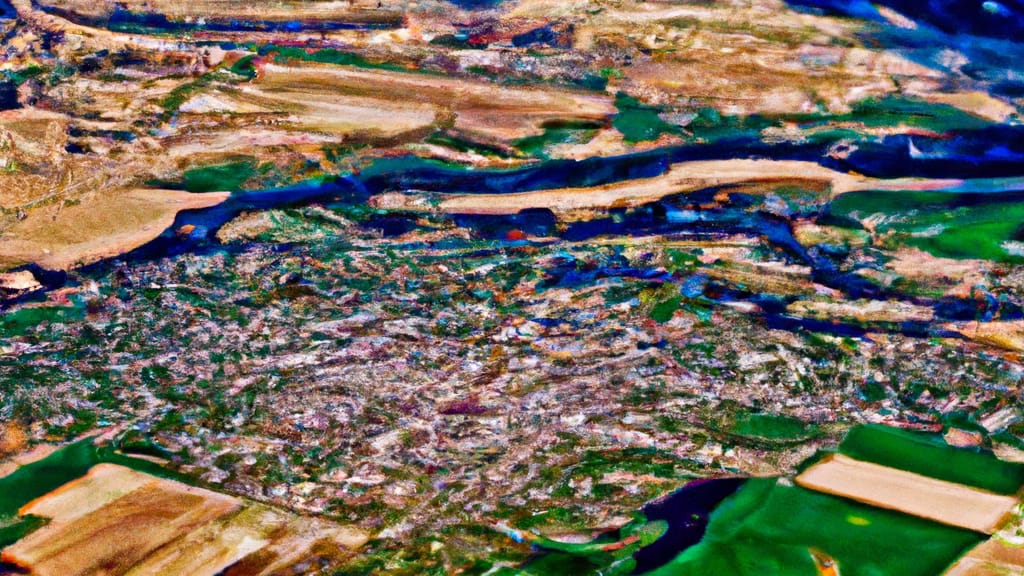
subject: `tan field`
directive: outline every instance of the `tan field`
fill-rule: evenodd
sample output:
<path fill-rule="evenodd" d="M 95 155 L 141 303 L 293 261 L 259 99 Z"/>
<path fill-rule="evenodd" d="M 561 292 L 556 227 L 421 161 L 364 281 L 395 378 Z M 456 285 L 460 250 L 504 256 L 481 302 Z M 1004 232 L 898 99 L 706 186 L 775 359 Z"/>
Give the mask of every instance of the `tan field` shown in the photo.
<path fill-rule="evenodd" d="M 1015 352 L 1024 352 L 1024 321 L 991 321 L 989 322 L 968 322 L 957 324 L 952 324 L 948 327 L 958 332 L 967 338 L 980 343 Z"/>
<path fill-rule="evenodd" d="M 812 296 L 819 293 L 824 287 L 815 284 L 811 281 L 809 268 L 778 263 L 745 262 L 742 258 L 719 258 L 716 266 L 708 267 L 706 272 L 709 277 L 725 281 L 743 287 L 748 290 L 771 294 L 789 294 L 805 296 Z"/>
<path fill-rule="evenodd" d="M 13 266 L 31 261 L 52 269 L 67 269 L 130 251 L 157 237 L 172 224 L 179 211 L 211 207 L 224 201 L 230 195 L 226 192 L 199 194 L 170 190 L 136 189 L 106 193 L 86 203 L 65 207 L 51 218 L 30 218 L 14 224 L 2 233 L 0 245 L 0 265 Z"/>
<path fill-rule="evenodd" d="M 565 220 L 587 218 L 596 210 L 636 207 L 670 195 L 719 186 L 752 185 L 743 187 L 744 193 L 757 190 L 754 184 L 800 184 L 813 189 L 827 188 L 827 198 L 855 190 L 916 188 L 925 187 L 935 189 L 955 184 L 959 181 L 902 179 L 898 180 L 878 180 L 837 172 L 812 162 L 735 159 L 731 160 L 698 161 L 677 163 L 661 176 L 593 187 L 554 189 L 505 194 L 441 194 L 429 199 L 415 194 L 388 193 L 370 199 L 375 207 L 400 209 L 486 215 L 514 214 L 527 209 L 548 208 Z"/>
<path fill-rule="evenodd" d="M 592 2 L 555 2 L 551 0 L 522 0 L 509 9 L 510 18 L 578 17 L 582 22 L 575 31 L 575 49 L 588 50 L 605 45 L 636 45 L 651 51 L 650 57 L 621 68 L 623 76 L 616 86 L 646 99 L 670 102 L 679 95 L 730 114 L 809 112 L 821 104 L 834 113 L 847 112 L 856 101 L 900 92 L 943 103 L 982 117 L 1002 121 L 1017 110 L 1011 103 L 975 91 L 947 91 L 940 81 L 942 72 L 911 61 L 897 53 L 858 46 L 856 21 L 792 11 L 780 0 L 723 3 L 618 2 L 596 13 Z"/>
<path fill-rule="evenodd" d="M 51 519 L 55 522 L 70 522 L 90 513 L 151 482 L 154 478 L 124 467 L 109 465 L 94 466 L 85 476 L 68 483 L 21 508 L 20 513 L 40 516 Z"/>
<path fill-rule="evenodd" d="M 891 302 L 875 300 L 866 300 L 847 302 L 835 302 L 813 301 L 796 301 L 787 306 L 787 313 L 795 316 L 822 320 L 845 319 L 861 322 L 889 322 L 900 323 L 913 321 L 918 322 L 930 322 L 934 316 L 934 308 L 895 301 Z"/>
<path fill-rule="evenodd" d="M 821 101 L 833 112 L 847 111 L 851 103 L 869 96 L 879 96 L 897 91 L 894 77 L 906 76 L 928 80 L 941 74 L 893 54 L 839 46 L 823 47 L 821 40 L 828 37 L 855 39 L 855 30 L 848 20 L 789 11 L 781 1 L 680 5 L 660 3 L 633 3 L 605 11 L 587 20 L 577 36 L 580 49 L 617 40 L 624 33 L 637 44 L 656 51 L 651 58 L 623 69 L 623 86 L 635 86 L 638 92 L 654 90 L 664 101 L 681 94 L 730 114 L 769 113 L 811 109 Z"/>
<path fill-rule="evenodd" d="M 257 106 L 262 104 L 284 116 L 281 121 L 287 126 L 310 133 L 331 133 L 349 135 L 363 134 L 384 137 L 393 137 L 432 126 L 436 120 L 436 110 L 431 106 L 414 102 L 408 102 L 362 97 L 339 97 L 324 90 L 320 87 L 299 83 L 264 89 L 257 87 L 244 87 L 233 100 L 237 102 Z M 260 111 L 241 107 L 239 112 Z M 185 111 L 192 111 L 187 105 Z"/>
<path fill-rule="evenodd" d="M 255 85 L 262 95 L 277 95 L 278 102 L 302 103 L 311 96 L 324 103 L 329 97 L 339 104 L 354 99 L 379 106 L 380 113 L 406 109 L 411 106 L 432 106 L 440 117 L 452 117 L 455 128 L 504 140 L 515 139 L 542 133 L 544 122 L 556 120 L 604 120 L 616 112 L 609 96 L 551 88 L 508 87 L 484 81 L 452 78 L 436 75 L 334 66 L 286 66 L 267 64 Z"/>
<path fill-rule="evenodd" d="M 214 151 L 223 152 L 253 147 L 316 144 L 350 138 L 372 141 L 414 142 L 437 128 L 452 128 L 482 141 L 508 143 L 515 139 L 541 134 L 547 121 L 604 120 L 616 112 L 609 97 L 555 88 L 509 88 L 483 81 L 453 79 L 435 75 L 324 65 L 287 66 L 266 64 L 255 82 L 235 87 L 216 85 L 192 97 L 180 108 L 187 123 L 192 117 L 198 125 L 209 115 L 231 114 L 218 131 L 199 129 L 167 141 L 175 156 Z M 478 163 L 486 159 L 465 158 Z"/>
<path fill-rule="evenodd" d="M 857 460 L 836 454 L 806 470 L 795 479 L 798 484 L 807 488 L 851 499 L 877 507 L 890 509 L 950 525 L 990 534 L 1000 529 L 1005 522 L 1010 519 L 1019 502 L 1016 497 L 1001 495 L 896 469 Z"/>

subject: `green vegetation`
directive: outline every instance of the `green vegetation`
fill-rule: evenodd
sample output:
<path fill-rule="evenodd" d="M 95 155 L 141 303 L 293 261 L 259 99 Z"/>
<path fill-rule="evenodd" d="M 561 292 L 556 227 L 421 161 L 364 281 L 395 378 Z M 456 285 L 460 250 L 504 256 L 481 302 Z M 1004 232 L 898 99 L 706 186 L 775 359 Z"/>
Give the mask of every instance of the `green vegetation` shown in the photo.
<path fill-rule="evenodd" d="M 86 310 L 84 306 L 51 306 L 24 308 L 0 316 L 0 333 L 8 337 L 24 335 L 35 328 L 52 323 L 58 324 L 76 321 L 84 318 Z"/>
<path fill-rule="evenodd" d="M 443 146 L 461 152 L 470 152 L 477 153 L 484 156 L 504 158 L 509 157 L 508 152 L 500 147 L 480 142 L 476 142 L 465 138 L 460 135 L 445 133 L 434 133 L 427 137 L 423 142 Z"/>
<path fill-rule="evenodd" d="M 0 547 L 8 546 L 26 536 L 47 523 L 47 519 L 36 516 L 29 515 L 21 517 L 0 513 Z"/>
<path fill-rule="evenodd" d="M 242 76 L 250 80 L 256 77 L 255 61 L 256 57 L 255 55 L 248 55 L 238 60 L 230 67 L 230 71 L 235 74 Z"/>
<path fill-rule="evenodd" d="M 561 574 L 594 575 L 621 575 L 632 574 L 637 564 L 631 556 L 641 548 L 652 544 L 668 531 L 668 522 L 661 520 L 648 522 L 642 514 L 620 529 L 617 538 L 610 534 L 604 535 L 592 541 L 583 543 L 567 543 L 517 531 L 509 531 L 514 538 L 530 542 L 535 547 L 551 553 L 542 556 L 521 569 L 504 569 L 496 573 L 511 576 L 541 576 Z"/>
<path fill-rule="evenodd" d="M 855 105 L 850 113 L 831 118 L 836 121 L 855 121 L 869 127 L 904 125 L 932 130 L 938 132 L 947 132 L 952 130 L 977 129 L 991 125 L 990 121 L 945 104 L 937 104 L 909 98 L 890 96 L 881 99 L 869 98 Z"/>
<path fill-rule="evenodd" d="M 256 158 L 245 157 L 234 161 L 222 164 L 190 168 L 184 172 L 180 181 L 175 182 L 155 181 L 149 182 L 150 185 L 173 187 L 197 193 L 219 191 L 234 191 L 240 189 L 245 182 L 257 175 L 259 171 Z"/>
<path fill-rule="evenodd" d="M 464 172 L 468 170 L 466 166 L 454 163 L 428 158 L 423 158 L 415 156 L 400 156 L 392 157 L 375 158 L 370 165 L 360 171 L 360 178 L 365 179 L 396 172 L 412 172 L 422 169 L 445 169 L 455 171 Z M 492 173 L 508 172 L 508 170 L 493 170 Z"/>
<path fill-rule="evenodd" d="M 650 317 L 658 323 L 665 323 L 672 319 L 675 313 L 682 305 L 683 299 L 679 296 L 674 296 L 658 302 L 651 308 Z"/>
<path fill-rule="evenodd" d="M 868 425 L 851 429 L 839 449 L 840 453 L 859 460 L 871 462 L 939 479 L 980 488 L 1002 494 L 1015 494 L 1024 482 L 1024 465 L 1000 460 L 986 451 L 950 447 L 937 436 L 877 425 Z"/>
<path fill-rule="evenodd" d="M 771 440 L 798 440 L 805 439 L 813 435 L 817 429 L 814 425 L 804 423 L 798 419 L 785 415 L 743 412 L 737 414 L 731 428 L 731 432 L 740 436 Z"/>
<path fill-rule="evenodd" d="M 993 198 L 989 201 L 970 194 L 949 194 L 911 191 L 881 192 L 848 193 L 836 199 L 831 206 L 831 214 L 860 220 L 877 215 L 886 216 L 876 227 L 877 233 L 893 233 L 887 240 L 891 243 L 903 243 L 920 248 L 937 256 L 953 258 L 976 258 L 1015 263 L 1024 262 L 1024 251 L 1015 250 L 1007 243 L 1016 241 L 1024 218 L 1024 204 Z"/>
<path fill-rule="evenodd" d="M 575 122 L 559 122 L 544 125 L 544 134 L 524 138 L 514 141 L 513 145 L 527 155 L 542 158 L 547 158 L 545 151 L 550 146 L 560 144 L 585 144 L 594 138 L 601 127 L 600 123 L 577 121 Z"/>
<path fill-rule="evenodd" d="M 950 220 L 950 226 L 943 226 L 941 232 L 935 235 L 909 239 L 908 243 L 936 255 L 954 258 L 975 258 L 1016 263 L 1024 262 L 1024 251 L 1008 249 L 1006 243 L 1016 240 L 1015 236 L 1024 218 L 1024 205 L 1019 204 L 1011 205 L 992 204 L 985 206 L 960 209 L 944 215 L 938 215 L 933 219 Z"/>
<path fill-rule="evenodd" d="M 623 93 L 619 93 L 616 97 L 615 105 L 619 112 L 612 119 L 613 126 L 622 133 L 626 142 L 633 143 L 655 140 L 663 134 L 674 134 L 678 135 L 682 133 L 680 128 L 663 120 L 660 116 L 661 109 L 657 107 L 643 104 L 638 100 Z"/>
<path fill-rule="evenodd" d="M 814 492 L 771 479 L 752 479 L 713 513 L 704 539 L 649 576 L 716 576 L 727 574 L 735 576 L 772 574 L 778 576 L 815 576 L 823 573 L 819 567 L 833 560 L 842 576 L 875 576 L 883 574 L 898 574 L 902 576 L 932 576 L 940 573 L 967 548 L 981 541 L 982 536 L 968 531 Z"/>
<path fill-rule="evenodd" d="M 822 113 L 804 114 L 786 114 L 773 117 L 775 122 L 783 121 L 797 122 L 804 128 L 823 126 L 830 123 L 856 123 L 871 128 L 903 125 L 938 132 L 977 129 L 992 125 L 990 121 L 968 113 L 950 105 L 933 103 L 917 99 L 895 96 L 888 96 L 883 98 L 868 98 L 853 105 L 850 113 L 835 115 Z M 844 138 L 857 138 L 861 135 L 856 129 L 842 128 L 814 132 L 809 138 L 816 141 L 829 141 Z M 754 117 L 749 117 L 742 120 L 747 125 Z"/>
<path fill-rule="evenodd" d="M 262 55 L 274 55 L 275 60 L 295 60 L 340 65 L 408 72 L 416 70 L 394 63 L 369 61 L 360 55 L 331 48 L 316 50 L 309 50 L 302 48 L 270 44 L 260 47 L 258 53 Z"/>
<path fill-rule="evenodd" d="M 772 126 L 778 125 L 780 120 L 759 115 L 741 116 L 721 115 L 719 111 L 713 108 L 701 108 L 695 112 L 694 116 L 687 128 L 693 133 L 694 138 L 708 142 L 726 139 L 745 138 L 757 138 L 763 129 Z"/>
<path fill-rule="evenodd" d="M 32 64 L 24 68 L 17 70 L 5 70 L 1 73 L 17 85 L 20 85 L 29 80 L 41 76 L 45 71 L 45 69 L 35 64 Z"/>
<path fill-rule="evenodd" d="M 687 462 L 673 453 L 653 448 L 631 448 L 622 450 L 589 450 L 585 452 L 579 462 L 570 468 L 570 477 L 581 479 L 588 476 L 598 481 L 604 474 L 612 472 L 628 472 L 649 475 L 661 478 L 681 480 L 691 476 L 687 468 Z"/>
<path fill-rule="evenodd" d="M 177 112 L 180 107 L 194 95 L 211 84 L 212 78 L 210 74 L 206 74 L 191 82 L 187 82 L 173 89 L 159 102 L 159 106 L 165 110 L 165 115 L 170 115 Z"/>

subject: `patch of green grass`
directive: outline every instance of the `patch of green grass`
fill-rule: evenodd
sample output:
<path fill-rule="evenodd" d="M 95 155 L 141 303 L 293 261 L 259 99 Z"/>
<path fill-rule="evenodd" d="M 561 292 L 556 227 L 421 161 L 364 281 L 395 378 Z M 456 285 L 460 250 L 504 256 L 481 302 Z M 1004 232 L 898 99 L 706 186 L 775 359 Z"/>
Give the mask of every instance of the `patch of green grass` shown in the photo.
<path fill-rule="evenodd" d="M 248 55 L 238 60 L 228 69 L 233 73 L 251 80 L 256 77 L 255 60 L 257 55 Z"/>
<path fill-rule="evenodd" d="M 415 71 L 403 66 L 392 63 L 371 61 L 357 54 L 332 48 L 328 48 L 317 50 L 307 50 L 303 48 L 271 44 L 260 47 L 259 55 L 274 55 L 275 60 L 296 60 L 330 64 L 408 72 Z"/>
<path fill-rule="evenodd" d="M 47 519 L 40 517 L 31 515 L 18 517 L 12 516 L 5 516 L 0 513 L 0 547 L 4 547 L 14 543 L 41 527 L 48 523 Z"/>
<path fill-rule="evenodd" d="M 559 122 L 545 125 L 543 134 L 527 137 L 514 141 L 513 145 L 525 154 L 536 157 L 547 157 L 545 152 L 548 147 L 559 144 L 584 144 L 593 139 L 602 125 L 594 122 L 578 121 L 571 122 Z"/>
<path fill-rule="evenodd" d="M 441 133 L 434 133 L 426 138 L 423 142 L 443 146 L 461 152 L 471 152 L 491 157 L 508 158 L 509 156 L 506 151 L 499 147 L 472 141 L 456 135 Z"/>
<path fill-rule="evenodd" d="M 948 445 L 938 436 L 877 425 L 866 425 L 852 429 L 838 449 L 841 453 L 856 459 L 880 464 L 947 481 L 976 487 L 1002 494 L 1015 494 L 1024 482 L 1024 464 L 1014 463 L 999 460 L 989 452 L 978 449 L 955 448 Z"/>
<path fill-rule="evenodd" d="M 714 141 L 723 139 L 745 137 L 757 137 L 764 128 L 778 124 L 780 120 L 758 115 L 745 116 L 721 115 L 715 108 L 703 108 L 695 112 L 695 117 L 686 128 L 693 133 L 694 138 L 705 141 Z"/>
<path fill-rule="evenodd" d="M 604 474 L 612 472 L 629 472 L 637 474 L 645 474 L 661 478 L 683 479 L 690 476 L 683 461 L 672 453 L 651 448 L 632 448 L 623 450 L 587 450 L 578 464 L 569 468 L 569 474 L 574 478 L 583 478 L 588 476 L 599 480 Z"/>
<path fill-rule="evenodd" d="M 0 317 L 0 334 L 10 337 L 24 335 L 35 328 L 49 324 L 73 322 L 85 319 L 85 306 L 62 306 L 58 307 L 48 306 L 44 307 L 23 308 L 16 311 L 7 313 Z"/>
<path fill-rule="evenodd" d="M 996 198 L 988 199 L 968 194 L 946 194 L 931 192 L 900 191 L 896 192 L 861 192 L 844 195 L 833 201 L 830 213 L 859 220 L 879 216 L 885 217 L 875 226 L 878 233 L 892 233 L 887 242 L 915 246 L 940 257 L 959 258 L 978 258 L 1004 262 L 1024 262 L 1024 252 L 1014 249 L 1012 242 L 1019 242 L 1021 224 L 1024 220 L 1024 203 L 1000 201 Z"/>
<path fill-rule="evenodd" d="M 805 128 L 830 123 L 858 123 L 866 127 L 879 127 L 903 125 L 943 133 L 955 130 L 967 130 L 978 129 L 990 126 L 993 122 L 946 104 L 932 103 L 918 99 L 896 96 L 887 96 L 883 98 L 868 98 L 854 105 L 849 113 L 833 115 L 819 113 L 781 115 L 776 119 L 799 122 Z M 862 136 L 856 129 L 837 128 L 818 131 L 810 137 L 813 141 L 832 141 L 844 138 L 858 139 Z"/>
<path fill-rule="evenodd" d="M 159 102 L 159 106 L 164 109 L 167 116 L 176 113 L 180 107 L 194 95 L 211 84 L 212 80 L 211 75 L 207 74 L 198 78 L 191 82 L 187 82 L 173 89 Z"/>
<path fill-rule="evenodd" d="M 891 126 L 902 124 L 942 132 L 960 129 L 977 129 L 986 127 L 992 124 L 990 121 L 945 104 L 930 103 L 925 101 L 901 97 L 890 96 L 880 99 L 867 99 L 855 105 L 850 113 L 836 119 L 843 121 L 856 121 L 870 127 Z"/>
<path fill-rule="evenodd" d="M 663 134 L 672 134 L 681 135 L 682 131 L 678 126 L 669 123 L 660 118 L 661 109 L 657 107 L 643 104 L 638 100 L 623 93 L 618 93 L 615 103 L 618 113 L 612 119 L 612 125 L 623 135 L 626 142 L 635 143 L 655 140 Z"/>
<path fill-rule="evenodd" d="M 870 381 L 863 384 L 860 388 L 860 395 L 862 399 L 868 402 L 878 402 L 887 398 L 888 394 L 885 386 L 878 382 Z"/>
<path fill-rule="evenodd" d="M 789 416 L 763 413 L 742 412 L 736 415 L 731 427 L 731 432 L 740 436 L 771 440 L 795 440 L 804 439 L 814 434 L 817 430 L 815 426 Z"/>
<path fill-rule="evenodd" d="M 821 573 L 811 552 L 835 562 L 837 571 L 845 576 L 876 576 L 884 574 L 898 574 L 902 576 L 929 576 L 940 573 L 964 551 L 982 540 L 982 535 L 892 511 L 876 508 L 768 479 L 749 479 L 740 490 L 713 512 L 705 537 L 700 543 L 684 551 L 668 564 L 647 576 L 751 576 L 769 574 L 777 576 L 815 576 Z"/>
<path fill-rule="evenodd" d="M 37 65 L 33 64 L 18 70 L 7 70 L 2 73 L 17 85 L 21 85 L 22 84 L 30 79 L 38 77 L 45 73 L 45 69 Z"/>
<path fill-rule="evenodd" d="M 526 529 L 547 525 L 556 525 L 566 527 L 573 527 L 582 528 L 585 515 L 575 509 L 560 507 L 554 507 L 547 510 L 521 518 L 516 524 L 517 528 Z"/>
<path fill-rule="evenodd" d="M 249 157 L 226 163 L 192 168 L 184 172 L 179 182 L 153 182 L 153 184 L 178 188 L 197 193 L 219 191 L 236 191 L 247 181 L 256 175 L 258 166 L 255 159 Z"/>
<path fill-rule="evenodd" d="M 665 323 L 672 319 L 675 313 L 681 306 L 683 301 L 680 296 L 675 296 L 661 301 L 657 303 L 651 308 L 650 317 L 658 323 Z"/>
<path fill-rule="evenodd" d="M 1006 207 L 1005 211 L 995 210 L 985 210 L 986 214 L 977 213 L 969 215 L 966 222 L 954 222 L 937 235 L 930 237 L 908 239 L 907 243 L 916 246 L 933 254 L 953 258 L 979 258 L 988 260 L 1010 262 L 1024 262 L 1024 253 L 1008 250 L 1004 244 L 1012 240 L 1024 217 L 1024 206 Z"/>

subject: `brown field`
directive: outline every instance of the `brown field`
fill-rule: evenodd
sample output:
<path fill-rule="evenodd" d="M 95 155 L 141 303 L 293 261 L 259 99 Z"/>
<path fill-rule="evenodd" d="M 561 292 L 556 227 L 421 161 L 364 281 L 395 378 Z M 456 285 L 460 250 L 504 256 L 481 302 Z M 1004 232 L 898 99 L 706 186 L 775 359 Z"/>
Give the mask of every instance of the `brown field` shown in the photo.
<path fill-rule="evenodd" d="M 368 541 L 363 531 L 314 518 L 304 518 L 288 512 L 141 473 L 118 465 L 98 464 L 83 477 L 70 482 L 23 507 L 19 512 L 51 519 L 47 525 L 2 551 L 2 560 L 27 569 L 35 576 L 60 576 L 116 574 L 131 576 L 155 576 L 165 574 L 256 576 L 294 572 L 293 566 L 320 555 L 335 561 L 347 556 Z"/>
<path fill-rule="evenodd" d="M 975 547 L 945 572 L 943 576 L 1018 576 L 1024 574 L 1024 547 L 1003 540 L 1001 536 L 997 535 Z"/>
<path fill-rule="evenodd" d="M 807 296 L 813 296 L 825 287 L 812 283 L 809 268 L 778 263 L 765 263 L 745 261 L 741 258 L 718 258 L 716 266 L 708 267 L 706 273 L 709 277 L 743 286 L 747 289 L 770 294 L 789 294 Z"/>
<path fill-rule="evenodd" d="M 388 138 L 429 127 L 437 121 L 435 108 L 427 104 L 355 96 L 341 97 L 317 86 L 298 82 L 282 84 L 272 87 L 244 87 L 230 99 L 239 104 L 238 111 L 242 113 L 271 113 L 282 117 L 278 120 L 285 126 L 308 133 L 329 133 L 349 135 L 364 134 Z M 194 110 L 195 100 L 184 111 Z"/>
<path fill-rule="evenodd" d="M 522 0 L 509 8 L 508 18 L 577 18 L 582 21 L 575 30 L 575 50 L 592 50 L 605 46 L 632 46 L 644 48 L 650 55 L 619 68 L 623 76 L 615 86 L 643 99 L 670 103 L 681 97 L 729 114 L 788 113 L 799 110 L 810 111 L 820 104 L 835 113 L 847 112 L 852 104 L 865 98 L 900 93 L 948 104 L 981 117 L 1003 121 L 1017 110 L 1011 103 L 977 92 L 952 90 L 941 82 L 942 73 L 890 51 L 863 47 L 857 36 L 857 24 L 854 20 L 792 11 L 781 1 L 693 3 L 621 1 L 593 14 L 590 3 L 543 0 Z"/>
<path fill-rule="evenodd" d="M 29 568 L 38 576 L 73 576 L 90 574 L 123 573 L 161 546 L 211 520 L 237 509 L 241 503 L 236 499 L 170 482 L 153 480 L 96 510 L 79 516 L 73 510 L 66 521 L 60 515 L 49 524 L 4 550 L 2 556 L 4 561 Z M 30 505 L 23 513 L 33 513 L 34 508 Z M 46 505 L 45 497 L 39 505 Z"/>
<path fill-rule="evenodd" d="M 255 82 L 239 86 L 216 85 L 190 98 L 181 108 L 184 122 L 203 126 L 207 117 L 228 114 L 217 131 L 200 127 L 168 140 L 172 155 L 179 156 L 209 151 L 236 151 L 243 148 L 313 144 L 350 139 L 413 143 L 434 129 L 452 128 L 475 139 L 498 143 L 543 133 L 545 122 L 565 120 L 605 120 L 616 112 L 609 97 L 555 88 L 510 88 L 480 80 L 447 78 L 435 75 L 324 65 L 285 66 L 267 63 Z M 481 159 L 465 158 L 478 165 Z"/>

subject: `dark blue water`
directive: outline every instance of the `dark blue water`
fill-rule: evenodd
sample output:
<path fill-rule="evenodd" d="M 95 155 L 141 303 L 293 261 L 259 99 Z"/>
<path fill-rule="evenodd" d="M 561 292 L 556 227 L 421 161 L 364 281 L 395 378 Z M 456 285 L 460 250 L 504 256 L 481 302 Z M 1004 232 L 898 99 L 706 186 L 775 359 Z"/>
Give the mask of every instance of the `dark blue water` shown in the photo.
<path fill-rule="evenodd" d="M 693 481 L 674 493 L 648 504 L 643 508 L 643 512 L 649 521 L 666 520 L 669 526 L 667 532 L 652 544 L 641 549 L 633 556 L 637 563 L 634 573 L 639 574 L 648 572 L 666 564 L 688 548 L 699 543 L 704 536 L 711 512 L 722 502 L 742 486 L 744 479 L 736 478 Z"/>
<path fill-rule="evenodd" d="M 944 33 L 954 35 L 969 35 L 1018 41 L 1024 38 L 1024 6 L 1017 0 L 984 1 L 976 0 L 879 0 L 872 2 L 865 0 L 789 0 L 789 4 L 809 8 L 815 8 L 830 13 L 852 16 L 880 21 L 884 20 L 876 8 L 876 4 L 886 6 L 920 23 L 925 23 Z"/>
<path fill-rule="evenodd" d="M 236 192 L 220 205 L 204 209 L 183 211 L 178 213 L 173 224 L 158 237 L 142 246 L 108 261 L 102 261 L 80 269 L 83 274 L 100 273 L 109 270 L 114 262 L 125 263 L 146 261 L 188 253 L 208 253 L 225 248 L 215 240 L 215 232 L 227 222 L 244 212 L 321 203 L 325 204 L 336 202 L 353 203 L 365 197 L 358 183 L 348 179 L 341 178 L 336 180 L 311 183 L 283 188 L 258 191 Z M 188 235 L 182 235 L 177 232 L 185 226 L 195 227 Z"/>
<path fill-rule="evenodd" d="M 331 205 L 359 205 L 379 192 L 410 189 L 480 193 L 507 193 L 548 188 L 596 185 L 663 174 L 674 162 L 735 157 L 812 160 L 842 171 L 852 170 L 879 177 L 1024 175 L 1022 127 L 1001 127 L 960 133 L 944 140 L 914 139 L 917 148 L 930 151 L 927 158 L 911 158 L 905 137 L 890 137 L 866 144 L 843 161 L 825 156 L 826 144 L 770 146 L 749 138 L 707 145 L 678 146 L 622 156 L 574 161 L 551 161 L 513 170 L 471 170 L 410 157 L 380 160 L 357 175 L 279 189 L 237 192 L 218 207 L 179 213 L 172 227 L 148 244 L 117 258 L 119 262 L 142 261 L 189 252 L 204 252 L 223 249 L 213 235 L 224 224 L 242 212 L 316 203 Z M 814 281 L 843 291 L 850 298 L 906 298 L 855 273 L 838 268 L 846 253 L 826 247 L 809 250 L 794 239 L 789 220 L 759 207 L 763 199 L 734 194 L 731 205 L 711 210 L 694 210 L 693 204 L 715 193 L 715 189 L 661 199 L 636 209 L 612 210 L 608 217 L 561 226 L 549 210 L 532 210 L 505 216 L 452 215 L 453 223 L 471 230 L 478 239 L 492 241 L 500 250 L 530 243 L 522 237 L 557 237 L 574 242 L 602 236 L 635 236 L 657 234 L 710 238 L 742 234 L 762 238 L 790 262 L 811 267 Z M 581 269 L 574 263 L 547 271 L 546 285 L 573 286 L 615 276 L 668 282 L 663 272 L 630 268 L 627 263 L 610 263 L 591 269 Z M 1014 313 L 1013 304 L 982 301 L 914 301 L 934 308 L 940 319 L 980 318 Z M 383 213 L 369 217 L 362 225 L 388 236 L 399 236 L 417 227 L 415 214 Z M 803 322 L 784 318 L 783 311 L 766 309 L 766 316 L 782 323 Z M 176 232 L 187 224 L 195 228 L 186 237 Z M 932 157 L 940 142 L 946 157 Z M 82 272 L 100 271 L 107 263 L 99 263 Z M 820 215 L 811 212 L 796 216 L 809 219 Z M 745 300 L 758 297 L 754 294 L 745 294 Z"/>
<path fill-rule="evenodd" d="M 1024 126 L 998 125 L 983 129 L 962 131 L 934 138 L 913 136 L 913 145 L 925 153 L 925 157 L 912 157 L 909 136 L 892 136 L 861 144 L 844 160 L 827 155 L 831 142 L 816 144 L 767 144 L 753 137 L 724 140 L 711 144 L 677 146 L 614 157 L 590 158 L 583 160 L 553 160 L 513 170 L 470 170 L 412 157 L 380 160 L 357 176 L 370 194 L 399 190 L 477 193 L 510 193 L 552 188 L 593 186 L 663 174 L 672 164 L 685 161 L 739 158 L 758 158 L 813 161 L 842 172 L 852 171 L 879 178 L 920 177 L 949 178 L 982 178 L 1024 176 Z"/>
<path fill-rule="evenodd" d="M 169 19 L 166 15 L 130 11 L 118 6 L 108 18 L 89 18 L 78 13 L 55 6 L 37 6 L 38 9 L 82 25 L 106 28 L 117 31 L 144 33 L 181 33 L 201 31 L 232 32 L 284 32 L 387 29 L 399 27 L 402 22 L 402 13 L 396 11 L 393 18 L 380 22 L 351 22 L 327 20 L 281 21 L 268 21 L 209 17 L 202 23 L 196 21 L 190 22 Z"/>
<path fill-rule="evenodd" d="M 506 0 L 452 0 L 452 3 L 462 8 L 473 10 L 495 8 L 502 4 Z"/>
<path fill-rule="evenodd" d="M 36 6 L 43 10 L 80 24 L 103 27 L 120 31 L 146 33 L 158 32 L 173 33 L 204 31 L 227 32 L 292 32 L 311 31 L 322 32 L 342 30 L 366 30 L 396 28 L 402 26 L 403 14 L 400 10 L 393 10 L 393 16 L 379 22 L 349 22 L 333 20 L 318 20 L 272 21 L 207 17 L 203 23 L 173 20 L 164 15 L 131 11 L 118 6 L 109 17 L 101 20 L 86 18 L 79 14 L 53 6 Z M 472 10 L 487 9 L 499 6 L 504 0 L 455 0 L 453 4 Z M 11 8 L 6 0 L 0 0 L 0 18 L 4 17 L 4 7 Z M 382 0 L 382 6 L 387 9 L 392 2 Z"/>
<path fill-rule="evenodd" d="M 879 4 L 892 8 L 916 21 L 917 29 L 908 29 L 886 24 L 873 3 L 866 0 L 843 1 L 837 0 L 787 0 L 790 5 L 799 8 L 867 19 L 881 24 L 879 29 L 865 33 L 865 41 L 873 45 L 884 46 L 926 66 L 947 70 L 982 83 L 996 94 L 1014 98 L 1024 93 L 1024 81 L 1020 74 L 1020 63 L 1024 57 L 1024 5 L 1018 0 L 1004 0 L 1000 2 L 987 2 L 980 0 L 882 0 Z M 945 66 L 942 56 L 946 50 L 954 50 L 965 56 L 969 63 L 954 71 Z"/>
<path fill-rule="evenodd" d="M 0 19 L 12 19 L 16 17 L 16 13 L 12 5 L 6 0 L 0 0 Z"/>
<path fill-rule="evenodd" d="M 161 14 L 139 13 L 117 8 L 104 25 L 112 30 L 135 31 L 184 32 L 197 31 L 234 32 L 287 32 L 388 29 L 398 27 L 401 23 L 400 13 L 390 22 L 349 22 L 328 20 L 279 21 L 207 18 L 204 23 L 172 20 Z"/>

